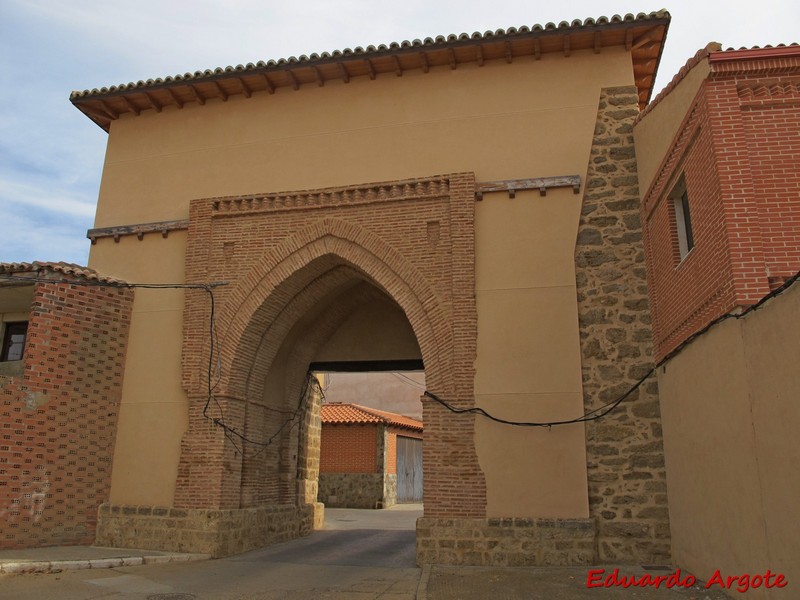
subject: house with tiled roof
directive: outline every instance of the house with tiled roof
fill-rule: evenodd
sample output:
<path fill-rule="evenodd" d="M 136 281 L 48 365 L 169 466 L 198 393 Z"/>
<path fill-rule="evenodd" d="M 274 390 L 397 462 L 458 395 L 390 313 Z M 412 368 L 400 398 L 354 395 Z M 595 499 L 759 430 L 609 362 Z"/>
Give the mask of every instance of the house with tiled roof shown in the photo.
<path fill-rule="evenodd" d="M 320 459 L 319 490 L 318 497 L 326 506 L 352 508 L 388 508 L 396 503 L 423 502 L 422 440 L 424 424 L 419 420 L 394 413 L 349 403 L 324 403 L 321 408 L 321 421 L 322 425 Z"/>

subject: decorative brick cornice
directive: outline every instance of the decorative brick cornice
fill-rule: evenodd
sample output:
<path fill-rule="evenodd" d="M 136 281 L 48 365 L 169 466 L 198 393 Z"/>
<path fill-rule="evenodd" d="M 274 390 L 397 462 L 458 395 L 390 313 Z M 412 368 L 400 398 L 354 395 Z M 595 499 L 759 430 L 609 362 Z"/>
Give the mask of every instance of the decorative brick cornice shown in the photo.
<path fill-rule="evenodd" d="M 794 103 L 800 101 L 800 79 L 793 80 L 767 81 L 761 79 L 754 81 L 745 81 L 737 85 L 737 93 L 742 106 L 763 106 L 767 104 L 781 104 L 789 102 Z"/>
<path fill-rule="evenodd" d="M 289 210 L 327 208 L 334 206 L 347 206 L 409 200 L 423 200 L 429 198 L 440 198 L 449 195 L 449 179 L 445 177 L 435 177 L 429 180 L 399 181 L 387 182 L 354 187 L 327 188 L 303 191 L 216 198 L 212 199 L 212 217 L 283 211 Z"/>

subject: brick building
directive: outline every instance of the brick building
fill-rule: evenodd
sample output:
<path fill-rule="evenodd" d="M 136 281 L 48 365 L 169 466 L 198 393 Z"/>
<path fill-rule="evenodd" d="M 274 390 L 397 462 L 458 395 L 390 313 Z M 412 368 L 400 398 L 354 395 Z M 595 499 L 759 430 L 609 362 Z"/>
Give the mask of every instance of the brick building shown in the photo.
<path fill-rule="evenodd" d="M 716 569 L 729 573 L 779 571 L 792 581 L 800 578 L 800 510 L 800 477 L 793 467 L 800 459 L 796 433 L 800 425 L 800 286 L 792 284 L 800 271 L 800 45 L 722 51 L 716 43 L 699 52 L 637 119 L 634 129 L 642 194 L 641 210 L 649 281 L 655 354 L 663 423 L 673 558 L 678 565 L 707 576 Z M 745 316 L 726 320 L 695 339 L 690 339 L 713 321 L 730 314 Z M 755 597 L 772 597 L 763 589 L 749 592 Z M 782 294 L 761 304 L 761 300 L 776 291 Z"/>
<path fill-rule="evenodd" d="M 111 482 L 111 467 L 122 388 L 122 382 L 133 292 L 116 279 L 101 276 L 89 269 L 63 263 L 0 263 L 0 336 L 6 341 L 0 367 L 0 432 L 0 549 L 65 544 L 89 544 L 94 543 L 98 506 L 108 498 Z"/>
<path fill-rule="evenodd" d="M 422 502 L 422 465 L 422 422 L 402 415 L 349 403 L 324 403 L 321 408 L 321 440 L 319 486 L 318 500 L 330 507 L 365 508 L 387 508 L 399 502 Z"/>
<path fill-rule="evenodd" d="M 417 527 L 418 561 L 422 563 L 511 564 L 655 563 L 669 560 L 669 531 L 658 390 L 652 370 L 651 326 L 632 124 L 650 96 L 670 17 L 661 12 L 413 41 L 240 66 L 74 93 L 71 102 L 109 135 L 89 262 L 92 269 L 126 281 L 195 286 L 182 289 L 138 289 L 133 299 L 110 490 L 98 514 L 98 544 L 196 551 L 223 556 L 307 533 L 324 519 L 319 496 L 321 395 L 307 373 L 335 363 L 424 370 L 429 395 L 423 399 L 425 512 Z M 626 403 L 600 420 L 590 418 L 643 379 Z M 481 418 L 469 409 L 481 409 L 507 421 L 543 425 L 523 428 Z"/>

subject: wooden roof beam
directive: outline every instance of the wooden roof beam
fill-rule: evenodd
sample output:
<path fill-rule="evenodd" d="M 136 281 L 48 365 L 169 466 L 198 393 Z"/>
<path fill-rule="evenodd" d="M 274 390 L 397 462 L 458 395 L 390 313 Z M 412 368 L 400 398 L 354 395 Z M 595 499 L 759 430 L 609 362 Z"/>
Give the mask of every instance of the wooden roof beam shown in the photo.
<path fill-rule="evenodd" d="M 480 67 L 484 66 L 484 60 L 483 48 L 481 45 L 477 45 L 476 48 L 476 57 L 477 63 Z"/>
<path fill-rule="evenodd" d="M 206 100 L 199 92 L 194 85 L 190 84 L 189 83 L 188 87 L 192 93 L 192 94 L 198 102 L 200 105 L 204 105 L 206 101 Z"/>
<path fill-rule="evenodd" d="M 298 91 L 300 86 L 299 82 L 294 74 L 292 70 L 287 70 L 285 71 L 290 80 L 291 80 L 294 91 Z"/>
<path fill-rule="evenodd" d="M 247 86 L 242 78 L 236 78 L 236 80 L 239 84 L 243 94 L 244 94 L 246 98 L 250 98 L 252 95 L 252 90 Z"/>
<path fill-rule="evenodd" d="M 137 116 L 141 115 L 140 114 L 141 110 L 133 104 L 131 100 L 126 96 L 121 96 L 124 101 L 124 102 L 131 112 L 132 112 Z"/>
<path fill-rule="evenodd" d="M 537 38 L 538 39 L 534 39 L 534 52 L 535 60 L 540 60 L 542 55 L 541 48 L 541 44 L 539 39 Z"/>
<path fill-rule="evenodd" d="M 155 99 L 148 92 L 144 92 L 144 95 L 147 99 L 150 105 L 159 113 L 161 112 L 163 107 L 155 101 Z"/>
<path fill-rule="evenodd" d="M 427 55 L 425 52 L 421 52 L 419 56 L 422 69 L 424 73 L 428 73 L 430 69 L 430 67 Z"/>
<path fill-rule="evenodd" d="M 448 48 L 448 54 L 450 66 L 453 71 L 457 68 L 457 63 L 455 53 L 453 49 L 452 48 Z"/>
<path fill-rule="evenodd" d="M 344 63 L 340 62 L 338 64 L 344 83 L 349 83 L 350 81 L 350 75 L 345 66 Z"/>
<path fill-rule="evenodd" d="M 660 29 L 661 28 L 652 28 L 634 41 L 633 40 L 632 47 L 634 49 L 638 49 L 648 45 L 652 45 L 660 42 L 657 35 Z"/>
<path fill-rule="evenodd" d="M 319 87 L 324 87 L 325 83 L 325 80 L 320 70 L 316 67 L 312 67 L 316 77 L 317 81 Z"/>
<path fill-rule="evenodd" d="M 95 119 L 99 119 L 104 121 L 109 119 L 114 120 L 117 118 L 113 113 L 106 109 L 104 105 L 101 105 L 99 108 L 91 107 L 85 104 L 81 104 L 81 110 L 85 112 Z"/>
<path fill-rule="evenodd" d="M 369 58 L 366 58 L 365 60 L 368 71 L 369 76 L 371 80 L 375 80 L 376 78 L 376 73 L 374 67 L 374 66 Z"/>
<path fill-rule="evenodd" d="M 119 119 L 119 113 L 116 113 L 104 100 L 100 100 L 100 104 L 102 108 L 103 112 L 105 112 L 107 116 L 113 120 Z"/>
<path fill-rule="evenodd" d="M 170 96 L 176 105 L 178 109 L 182 109 L 184 105 L 184 102 L 179 99 L 175 93 L 171 88 L 166 88 Z"/>
<path fill-rule="evenodd" d="M 569 35 L 564 35 L 563 38 L 563 52 L 565 57 L 569 57 L 571 53 L 570 42 L 570 40 Z"/>
<path fill-rule="evenodd" d="M 392 57 L 395 65 L 395 72 L 398 77 L 402 77 L 403 71 L 401 64 L 397 55 L 393 55 Z"/>
<path fill-rule="evenodd" d="M 633 34 L 631 29 L 626 30 L 625 45 L 626 51 L 631 51 L 632 47 Z"/>
<path fill-rule="evenodd" d="M 228 98 L 228 95 L 221 86 L 218 81 L 214 80 L 212 82 L 224 102 L 227 102 Z"/>
<path fill-rule="evenodd" d="M 505 51 L 506 63 L 511 64 L 513 60 L 513 55 L 511 45 L 509 41 L 505 41 Z"/>
<path fill-rule="evenodd" d="M 593 50 L 595 54 L 599 54 L 602 48 L 602 44 L 599 32 L 595 31 L 593 35 Z"/>
<path fill-rule="evenodd" d="M 266 89 L 270 95 L 274 94 L 275 92 L 275 87 L 273 83 L 272 83 L 267 75 L 267 74 L 262 72 L 261 75 L 265 81 Z"/>

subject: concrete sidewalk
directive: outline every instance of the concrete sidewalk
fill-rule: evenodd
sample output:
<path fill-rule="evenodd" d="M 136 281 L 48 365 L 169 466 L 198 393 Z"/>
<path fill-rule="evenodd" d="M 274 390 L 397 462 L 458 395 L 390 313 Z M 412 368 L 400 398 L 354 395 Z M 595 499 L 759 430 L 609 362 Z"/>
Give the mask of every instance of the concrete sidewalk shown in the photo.
<path fill-rule="evenodd" d="M 633 597 L 644 600 L 729 600 L 729 596 L 716 589 L 706 590 L 700 584 L 687 588 L 622 587 L 590 588 L 586 584 L 590 569 L 603 569 L 610 574 L 615 566 L 515 568 L 428 565 L 403 577 L 403 586 L 396 582 L 388 595 L 377 569 L 364 568 L 366 578 L 363 583 L 343 589 L 337 588 L 334 580 L 331 588 L 317 588 L 318 598 L 328 600 L 375 599 L 412 600 L 515 600 L 519 599 L 534 600 L 629 599 Z M 109 574 L 115 572 L 123 578 L 135 577 L 138 570 L 108 571 L 117 568 L 205 560 L 207 555 L 96 547 L 73 546 L 0 551 L 0 574 L 12 576 L 34 573 L 56 573 L 81 569 L 105 569 Z M 619 566 L 619 573 L 624 576 L 667 575 L 673 572 L 672 568 L 644 568 L 636 566 Z M 299 595 L 253 595 L 252 598 L 300 598 L 307 590 Z M 201 600 L 206 595 L 183 595 Z M 44 580 L 36 578 L 30 583 L 43 584 Z M 315 569 L 324 569 L 325 565 L 318 565 Z M 212 562 L 224 563 L 226 559 Z"/>
<path fill-rule="evenodd" d="M 53 547 L 13 550 L 0 550 L 0 574 L 52 573 L 70 570 L 111 568 L 177 562 L 185 562 L 209 559 L 209 555 L 202 554 L 174 553 L 149 550 L 127 549 L 86 546 L 61 546 Z"/>
<path fill-rule="evenodd" d="M 634 577 L 668 575 L 676 571 L 671 567 L 645 568 L 633 565 L 618 566 L 610 565 L 575 567 L 535 567 L 513 568 L 491 567 L 465 567 L 435 565 L 424 567 L 417 593 L 416 600 L 537 600 L 630 600 L 634 597 L 638 600 L 732 600 L 718 589 L 705 589 L 702 582 L 689 587 L 675 587 L 668 589 L 665 585 L 640 587 L 636 586 L 588 587 L 589 570 L 603 569 L 607 575 L 618 568 L 620 576 Z"/>

